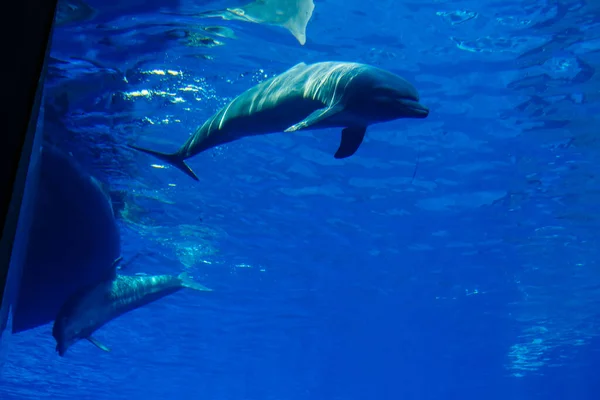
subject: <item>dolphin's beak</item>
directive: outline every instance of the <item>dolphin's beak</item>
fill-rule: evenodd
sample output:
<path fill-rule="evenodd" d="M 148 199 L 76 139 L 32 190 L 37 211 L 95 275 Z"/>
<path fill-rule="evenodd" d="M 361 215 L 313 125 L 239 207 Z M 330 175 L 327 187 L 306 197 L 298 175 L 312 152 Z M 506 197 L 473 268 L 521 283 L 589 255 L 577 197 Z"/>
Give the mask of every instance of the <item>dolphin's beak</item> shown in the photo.
<path fill-rule="evenodd" d="M 409 117 L 416 118 L 426 118 L 429 114 L 429 108 L 423 105 L 417 101 L 410 99 L 402 99 L 401 102 L 403 106 L 408 112 Z"/>

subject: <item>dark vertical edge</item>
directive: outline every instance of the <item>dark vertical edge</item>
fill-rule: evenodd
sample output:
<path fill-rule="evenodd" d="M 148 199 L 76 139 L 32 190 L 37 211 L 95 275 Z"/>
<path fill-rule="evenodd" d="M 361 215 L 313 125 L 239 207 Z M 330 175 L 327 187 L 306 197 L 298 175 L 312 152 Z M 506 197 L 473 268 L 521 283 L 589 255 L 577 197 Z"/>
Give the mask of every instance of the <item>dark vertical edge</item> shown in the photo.
<path fill-rule="evenodd" d="M 43 84 L 51 41 L 52 27 L 57 0 L 22 0 L 18 2 L 8 2 L 3 7 L 0 26 L 0 38 L 4 55 L 0 64 L 0 75 L 3 81 L 3 103 L 0 107 L 0 112 L 3 132 L 0 138 L 0 219 L 2 226 L 0 242 L 0 336 L 6 327 L 10 306 L 14 298 L 20 277 L 21 264 L 16 262 L 11 263 L 19 223 L 26 211 L 22 209 L 24 195 L 30 199 L 34 193 L 24 194 L 28 177 L 35 178 L 36 170 L 30 168 L 34 143 L 39 146 L 41 139 L 35 139 L 44 133 L 36 131 L 43 92 Z M 28 227 L 27 222 L 20 230 L 26 241 Z M 19 246 L 25 245 L 21 239 Z"/>

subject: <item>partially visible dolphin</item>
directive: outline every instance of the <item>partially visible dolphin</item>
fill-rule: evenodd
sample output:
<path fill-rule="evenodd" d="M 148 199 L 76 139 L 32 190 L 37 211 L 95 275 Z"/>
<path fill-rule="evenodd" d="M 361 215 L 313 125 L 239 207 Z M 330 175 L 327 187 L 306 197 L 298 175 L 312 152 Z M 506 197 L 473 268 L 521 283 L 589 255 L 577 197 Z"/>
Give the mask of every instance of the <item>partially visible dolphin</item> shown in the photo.
<path fill-rule="evenodd" d="M 52 334 L 57 343 L 56 350 L 61 357 L 65 355 L 68 348 L 81 339 L 86 339 L 99 348 L 105 351 L 111 350 L 92 336 L 94 332 L 112 320 L 128 312 L 176 292 L 184 288 L 188 288 L 199 291 L 213 291 L 191 280 L 185 272 L 177 276 L 166 275 L 150 276 L 134 276 L 116 275 L 112 278 L 83 289 L 68 299 L 60 310 L 53 325 Z M 115 262 L 116 265 L 120 259 Z"/>
<path fill-rule="evenodd" d="M 61 26 L 73 23 L 80 23 L 91 19 L 97 15 L 97 11 L 82 0 L 68 0 L 64 1 L 61 1 L 57 3 L 55 14 L 55 26 Z"/>
<path fill-rule="evenodd" d="M 288 70 L 257 85 L 242 93 L 201 125 L 177 151 L 169 154 L 130 145 L 134 149 L 150 154 L 178 168 L 194 179 L 199 179 L 185 162 L 185 160 L 213 147 L 247 136 L 281 132 L 293 132 L 305 129 L 318 129 L 342 126 L 341 143 L 334 157 L 340 159 L 353 155 L 362 143 L 367 127 L 373 124 L 403 118 L 426 118 L 430 110 L 419 102 L 419 94 L 412 84 L 394 73 L 366 64 L 342 62 L 321 62 L 312 64 L 299 63 Z"/>
<path fill-rule="evenodd" d="M 36 192 L 20 281 L 12 313 L 12 332 L 17 333 L 38 327 L 52 322 L 67 299 L 82 288 L 96 283 L 111 273 L 113 261 L 121 254 L 121 244 L 119 228 L 109 191 L 99 180 L 92 176 L 71 155 L 44 141 L 40 156 L 40 173 L 38 183 L 34 186 Z M 54 134 L 61 134 L 59 129 Z"/>
<path fill-rule="evenodd" d="M 306 28 L 312 16 L 315 6 L 313 0 L 256 0 L 240 7 L 206 11 L 200 13 L 184 14 L 180 13 L 164 12 L 166 14 L 172 14 L 181 16 L 185 15 L 203 18 L 217 17 L 227 20 L 237 20 L 269 25 L 280 26 L 288 30 L 298 41 L 303 46 L 306 42 Z"/>

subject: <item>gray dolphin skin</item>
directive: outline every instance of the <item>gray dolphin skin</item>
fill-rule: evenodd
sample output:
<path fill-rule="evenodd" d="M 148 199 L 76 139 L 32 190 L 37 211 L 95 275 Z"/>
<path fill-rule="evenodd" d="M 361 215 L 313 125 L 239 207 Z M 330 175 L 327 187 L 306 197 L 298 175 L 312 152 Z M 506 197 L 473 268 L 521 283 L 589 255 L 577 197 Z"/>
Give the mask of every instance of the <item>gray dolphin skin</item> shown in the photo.
<path fill-rule="evenodd" d="M 112 278 L 82 290 L 67 300 L 59 312 L 53 326 L 52 334 L 57 343 L 56 350 L 61 357 L 65 355 L 68 348 L 81 339 L 86 339 L 99 348 L 105 351 L 111 350 L 92 336 L 94 332 L 112 320 L 123 314 L 167 296 L 185 288 L 201 291 L 213 291 L 189 279 L 185 272 L 177 276 L 166 275 L 150 276 L 131 276 L 117 275 Z"/>
<path fill-rule="evenodd" d="M 293 132 L 306 129 L 317 129 L 337 127 L 343 128 L 339 147 L 334 157 L 340 159 L 353 155 L 362 143 L 367 127 L 373 124 L 404 118 L 426 118 L 430 112 L 427 107 L 419 103 L 419 94 L 413 85 L 394 73 L 365 64 L 342 62 L 320 62 L 312 64 L 299 63 L 290 69 L 255 86 L 242 93 L 201 125 L 177 151 L 169 154 L 130 145 L 129 147 L 152 155 L 176 167 L 194 179 L 199 179 L 185 162 L 185 160 L 213 147 L 248 136 L 280 132 Z"/>

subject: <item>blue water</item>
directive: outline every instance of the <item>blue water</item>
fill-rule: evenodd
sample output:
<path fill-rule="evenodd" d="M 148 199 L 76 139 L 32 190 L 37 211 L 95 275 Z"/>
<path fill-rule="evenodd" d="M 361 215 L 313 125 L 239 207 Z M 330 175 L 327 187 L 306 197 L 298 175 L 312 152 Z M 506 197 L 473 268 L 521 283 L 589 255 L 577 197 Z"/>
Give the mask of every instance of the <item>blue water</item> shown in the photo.
<path fill-rule="evenodd" d="M 46 86 L 45 138 L 66 151 L 125 200 L 119 217 L 124 260 L 135 258 L 126 273 L 177 274 L 184 270 L 215 291 L 208 294 L 182 291 L 110 322 L 95 335 L 113 350 L 106 354 L 83 340 L 72 347 L 63 359 L 56 355 L 50 325 L 10 336 L 0 389 L 1 399 L 211 399 L 215 400 L 494 399 L 598 399 L 600 395 L 600 305 L 598 159 L 600 32 L 600 3 L 589 0 L 464 1 L 316 0 L 304 47 L 282 28 L 244 22 L 167 16 L 159 11 L 199 12 L 241 4 L 227 1 L 88 1 L 98 12 L 93 18 L 55 27 Z M 243 90 L 300 62 L 359 61 L 393 71 L 414 83 L 431 112 L 426 120 L 400 120 L 370 127 L 358 154 L 342 161 L 332 158 L 340 140 L 338 129 L 247 138 L 207 151 L 188 161 L 201 180 L 197 183 L 174 168 L 161 168 L 153 158 L 127 149 L 127 142 L 172 151 L 203 121 Z M 222 25 L 233 29 L 236 39 L 211 36 L 224 44 L 208 48 L 187 46 L 182 30 L 199 31 L 201 25 Z"/>

